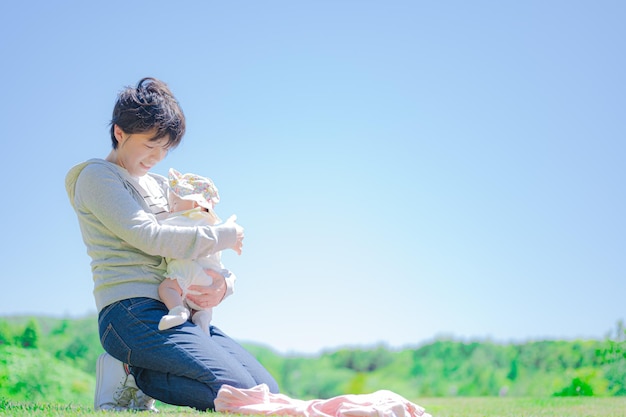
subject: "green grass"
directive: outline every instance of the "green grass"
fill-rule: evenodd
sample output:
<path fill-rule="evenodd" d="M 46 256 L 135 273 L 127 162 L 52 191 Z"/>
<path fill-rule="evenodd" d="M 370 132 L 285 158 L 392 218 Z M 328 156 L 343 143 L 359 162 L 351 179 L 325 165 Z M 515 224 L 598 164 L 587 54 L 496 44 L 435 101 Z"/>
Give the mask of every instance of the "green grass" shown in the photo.
<path fill-rule="evenodd" d="M 626 397 L 577 397 L 543 398 L 539 399 L 531 398 L 497 398 L 493 397 L 471 398 L 456 397 L 454 398 L 442 398 L 426 399 L 416 402 L 435 417 L 622 417 L 626 416 Z"/>
<path fill-rule="evenodd" d="M 626 397 L 599 398 L 595 397 L 555 398 L 534 399 L 530 398 L 461 398 L 429 398 L 416 401 L 435 417 L 622 417 L 626 416 Z M 91 408 L 78 406 L 29 403 L 17 403 L 0 399 L 0 416 L 23 417 L 93 417 L 107 415 L 109 413 L 95 412 Z M 199 412 L 187 408 L 175 407 L 160 404 L 160 416 L 175 417 L 185 417 L 213 415 L 223 417 L 229 414 Z M 136 415 L 136 412 L 121 412 L 112 415 Z M 144 416 L 151 415 L 146 413 L 138 413 Z"/>

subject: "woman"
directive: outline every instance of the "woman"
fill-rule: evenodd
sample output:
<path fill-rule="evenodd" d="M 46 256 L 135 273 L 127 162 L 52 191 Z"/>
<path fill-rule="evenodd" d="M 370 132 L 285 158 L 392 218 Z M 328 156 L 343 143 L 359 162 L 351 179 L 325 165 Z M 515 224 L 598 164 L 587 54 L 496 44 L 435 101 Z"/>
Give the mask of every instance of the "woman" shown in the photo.
<path fill-rule="evenodd" d="M 275 380 L 255 358 L 218 328 L 211 325 L 209 337 L 191 321 L 163 332 L 158 330 L 159 319 L 169 310 L 159 299 L 158 287 L 165 277 L 166 264 L 163 258 L 194 259 L 228 248 L 241 254 L 244 234 L 242 227 L 232 220 L 218 226 L 183 227 L 160 225 L 158 220 L 168 215 L 167 182 L 165 178 L 148 171 L 165 157 L 168 151 L 179 144 L 185 132 L 185 118 L 180 106 L 165 83 L 153 78 L 144 78 L 134 87 L 128 87 L 120 93 L 114 107 L 110 131 L 113 150 L 105 159 L 92 159 L 72 168 L 66 176 L 66 189 L 78 219 L 83 239 L 92 261 L 95 300 L 98 313 L 101 342 L 106 352 L 98 359 L 96 391 L 94 405 L 95 409 L 146 409 L 155 411 L 154 399 L 176 405 L 189 406 L 201 410 L 214 409 L 214 400 L 221 386 L 225 384 L 241 388 L 249 388 L 265 382 L 272 391 L 279 392 Z M 214 307 L 232 290 L 232 284 L 217 272 L 206 270 L 213 280 L 213 286 L 191 288 L 199 294 L 190 296 L 193 302 L 203 307 Z"/>

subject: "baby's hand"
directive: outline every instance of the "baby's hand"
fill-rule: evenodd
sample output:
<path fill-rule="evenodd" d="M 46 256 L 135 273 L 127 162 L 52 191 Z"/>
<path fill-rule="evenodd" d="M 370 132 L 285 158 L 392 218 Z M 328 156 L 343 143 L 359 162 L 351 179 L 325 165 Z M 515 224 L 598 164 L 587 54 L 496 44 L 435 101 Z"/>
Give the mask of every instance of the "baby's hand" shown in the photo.
<path fill-rule="evenodd" d="M 237 240 L 235 244 L 232 248 L 237 254 L 241 255 L 242 251 L 244 235 L 244 231 L 243 227 L 236 223 L 237 217 L 236 215 L 232 215 L 226 220 L 225 225 L 234 226 L 236 230 L 237 234 Z"/>

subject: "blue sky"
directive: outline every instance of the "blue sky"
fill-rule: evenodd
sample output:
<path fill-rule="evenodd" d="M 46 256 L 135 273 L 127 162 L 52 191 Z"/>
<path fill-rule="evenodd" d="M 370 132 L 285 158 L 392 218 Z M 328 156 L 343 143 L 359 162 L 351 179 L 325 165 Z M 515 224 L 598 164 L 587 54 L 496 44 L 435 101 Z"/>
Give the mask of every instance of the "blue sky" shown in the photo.
<path fill-rule="evenodd" d="M 223 261 L 238 275 L 237 292 L 214 312 L 215 323 L 239 340 L 259 342 L 283 352 L 312 352 L 342 346 L 413 346 L 441 337 L 513 341 L 604 337 L 625 314 L 626 274 L 626 190 L 625 73 L 626 3 L 619 1 L 315 1 L 263 1 L 3 2 L 0 8 L 3 149 L 0 158 L 5 186 L 1 215 L 5 290 L 0 291 L 0 315 L 33 314 L 81 316 L 95 312 L 89 263 L 64 187 L 64 175 L 73 164 L 109 153 L 108 123 L 117 91 L 147 75 L 165 80 L 181 103 L 189 122 L 185 141 L 154 170 L 164 175 L 169 167 L 212 177 L 223 199 L 216 209 L 223 219 L 235 213 L 246 230 L 244 255 L 226 254 Z"/>

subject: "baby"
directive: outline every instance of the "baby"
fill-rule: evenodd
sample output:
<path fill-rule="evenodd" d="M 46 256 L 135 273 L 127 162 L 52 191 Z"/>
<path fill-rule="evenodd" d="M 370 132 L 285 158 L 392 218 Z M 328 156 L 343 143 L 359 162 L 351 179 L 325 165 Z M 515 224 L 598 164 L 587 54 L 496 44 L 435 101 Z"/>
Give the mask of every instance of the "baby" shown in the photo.
<path fill-rule="evenodd" d="M 169 329 L 186 322 L 191 315 L 193 323 L 199 325 L 208 335 L 210 323 L 212 319 L 212 309 L 203 309 L 186 298 L 190 285 L 199 285 L 208 286 L 212 285 L 212 278 L 203 270 L 210 269 L 220 272 L 232 285 L 236 278 L 229 270 L 225 269 L 221 261 L 221 252 L 217 252 L 208 256 L 193 260 L 166 259 L 167 265 L 166 279 L 159 285 L 159 296 L 169 310 L 168 314 L 162 317 L 159 324 L 159 330 Z M 194 174 L 181 174 L 173 168 L 169 170 L 169 192 L 170 214 L 161 224 L 188 226 L 204 224 L 215 225 L 221 221 L 214 211 L 214 207 L 220 200 L 217 188 L 211 180 Z"/>

